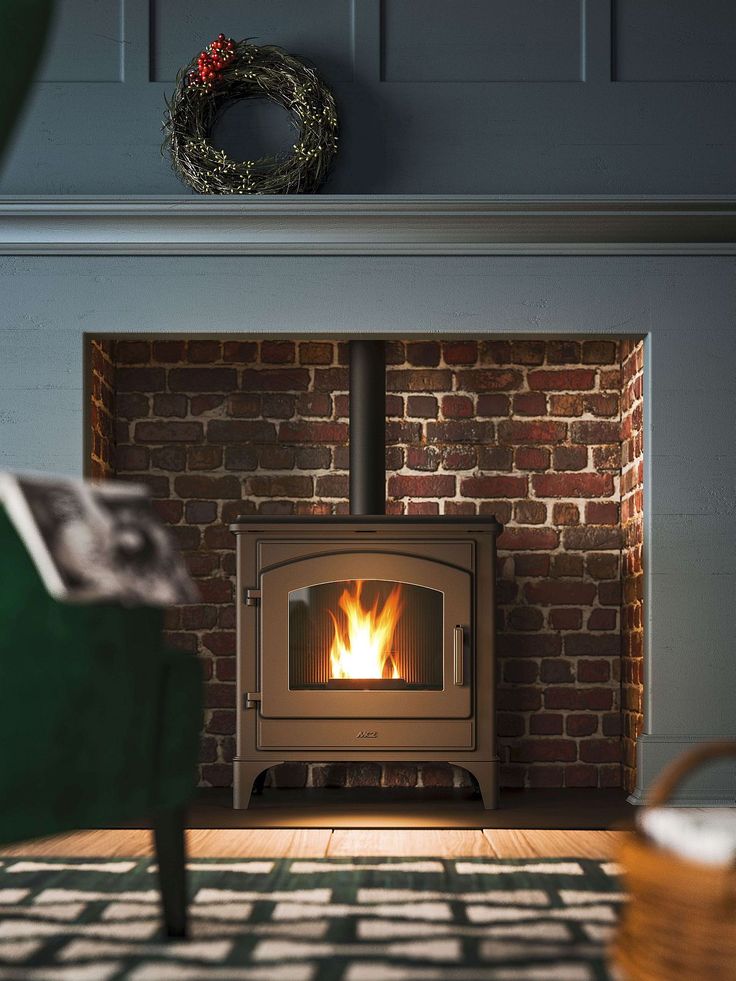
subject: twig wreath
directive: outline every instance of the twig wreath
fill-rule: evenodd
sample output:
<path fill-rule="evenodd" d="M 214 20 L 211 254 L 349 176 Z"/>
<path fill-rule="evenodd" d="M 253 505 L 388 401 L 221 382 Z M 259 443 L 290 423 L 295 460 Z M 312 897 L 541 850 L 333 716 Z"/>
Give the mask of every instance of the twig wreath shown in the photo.
<path fill-rule="evenodd" d="M 201 194 L 273 194 L 308 193 L 316 191 L 327 177 L 338 145 L 338 124 L 335 102 L 331 91 L 311 66 L 275 46 L 257 46 L 246 40 L 236 41 L 221 34 L 178 73 L 175 88 L 164 119 L 165 147 L 169 150 L 173 170 L 183 182 Z M 211 133 L 218 115 L 231 104 L 242 100 L 266 98 L 287 110 L 297 134 L 291 154 L 281 154 L 242 161 L 234 160 L 211 143 Z"/>

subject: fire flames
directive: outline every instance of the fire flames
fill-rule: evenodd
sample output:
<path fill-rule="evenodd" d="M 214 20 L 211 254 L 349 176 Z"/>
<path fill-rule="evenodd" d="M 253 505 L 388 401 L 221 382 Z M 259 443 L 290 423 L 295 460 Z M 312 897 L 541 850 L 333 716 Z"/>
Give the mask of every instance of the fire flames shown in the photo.
<path fill-rule="evenodd" d="M 363 607 L 361 597 L 364 581 L 354 580 L 351 589 L 347 588 L 343 591 L 338 604 L 346 619 L 346 625 L 341 625 L 334 614 L 330 611 L 335 631 L 330 652 L 331 678 L 367 679 L 400 678 L 391 649 L 392 640 L 403 606 L 401 585 L 396 585 L 380 608 L 378 597 L 370 610 Z"/>

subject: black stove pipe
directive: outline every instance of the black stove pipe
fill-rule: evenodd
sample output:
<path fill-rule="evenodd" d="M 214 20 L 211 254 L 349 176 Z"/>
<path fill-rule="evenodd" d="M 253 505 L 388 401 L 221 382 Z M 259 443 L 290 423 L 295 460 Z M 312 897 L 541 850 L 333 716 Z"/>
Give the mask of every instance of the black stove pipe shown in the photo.
<path fill-rule="evenodd" d="M 350 360 L 349 506 L 351 515 L 385 515 L 386 492 L 385 479 L 385 435 L 386 417 L 385 394 L 385 345 L 383 341 L 369 340 L 352 340 L 349 345 Z"/>

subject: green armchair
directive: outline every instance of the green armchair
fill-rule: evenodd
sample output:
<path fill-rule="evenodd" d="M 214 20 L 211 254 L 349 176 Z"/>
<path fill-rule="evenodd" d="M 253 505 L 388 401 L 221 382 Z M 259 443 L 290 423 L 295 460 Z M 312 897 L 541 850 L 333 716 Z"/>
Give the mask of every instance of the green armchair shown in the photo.
<path fill-rule="evenodd" d="M 184 808 L 193 792 L 201 717 L 201 671 L 195 657 L 162 648 L 162 610 L 151 607 L 126 607 L 109 603 L 75 604 L 59 602 L 49 595 L 24 544 L 0 505 L 0 798 L 0 842 L 6 843 L 82 828 L 104 827 L 146 818 L 154 829 L 165 928 L 169 937 L 186 935 Z"/>

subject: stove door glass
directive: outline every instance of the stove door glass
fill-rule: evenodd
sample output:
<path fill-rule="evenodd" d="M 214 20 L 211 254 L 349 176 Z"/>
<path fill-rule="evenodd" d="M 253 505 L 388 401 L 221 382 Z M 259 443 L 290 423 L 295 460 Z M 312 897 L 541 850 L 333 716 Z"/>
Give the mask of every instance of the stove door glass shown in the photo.
<path fill-rule="evenodd" d="M 441 690 L 443 686 L 443 592 L 416 584 L 380 579 L 348 579 L 321 583 L 291 590 L 288 595 L 289 688 L 343 691 Z"/>

